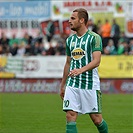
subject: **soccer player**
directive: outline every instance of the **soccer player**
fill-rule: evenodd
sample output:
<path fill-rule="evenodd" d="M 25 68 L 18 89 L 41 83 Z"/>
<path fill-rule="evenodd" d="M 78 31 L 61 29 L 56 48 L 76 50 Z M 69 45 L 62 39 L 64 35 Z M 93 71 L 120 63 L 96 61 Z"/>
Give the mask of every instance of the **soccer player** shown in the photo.
<path fill-rule="evenodd" d="M 93 32 L 88 30 L 86 26 L 88 21 L 88 14 L 86 10 L 82 8 L 80 8 L 73 11 L 69 20 L 69 22 L 71 30 L 75 31 L 75 34 L 74 34 L 67 38 L 66 43 L 66 52 L 67 56 L 66 63 L 65 62 L 63 77 L 61 82 L 60 91 L 60 95 L 63 100 L 63 109 L 66 113 L 66 133 L 77 133 L 76 120 L 78 116 L 78 114 L 89 114 L 90 117 L 100 133 L 108 133 L 108 129 L 107 125 L 105 121 L 102 117 L 101 110 L 101 99 L 100 82 L 97 69 L 100 63 L 102 47 L 102 43 L 101 39 L 99 35 Z"/>

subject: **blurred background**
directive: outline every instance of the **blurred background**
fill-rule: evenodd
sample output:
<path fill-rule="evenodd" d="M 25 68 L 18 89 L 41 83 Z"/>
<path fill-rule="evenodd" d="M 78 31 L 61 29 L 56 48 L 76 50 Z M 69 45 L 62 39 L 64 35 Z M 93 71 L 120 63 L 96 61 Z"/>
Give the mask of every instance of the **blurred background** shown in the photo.
<path fill-rule="evenodd" d="M 103 113 L 109 127 L 110 133 L 132 133 L 133 125 L 132 117 L 133 115 L 133 100 L 132 96 L 133 92 L 133 0 L 54 0 L 4 0 L 0 0 L 0 133 L 65 133 L 65 115 L 62 111 L 62 102 L 59 95 L 59 89 L 66 57 L 65 52 L 65 42 L 67 37 L 74 33 L 70 30 L 68 22 L 71 12 L 76 8 L 81 7 L 86 8 L 89 14 L 89 18 L 87 26 L 88 29 L 95 32 L 101 36 L 103 44 L 103 47 L 101 63 L 98 69 L 101 82 L 101 89 L 103 93 Z M 79 133 L 93 133 L 97 131 L 93 124 L 86 118 L 83 117 L 78 120 Z"/>

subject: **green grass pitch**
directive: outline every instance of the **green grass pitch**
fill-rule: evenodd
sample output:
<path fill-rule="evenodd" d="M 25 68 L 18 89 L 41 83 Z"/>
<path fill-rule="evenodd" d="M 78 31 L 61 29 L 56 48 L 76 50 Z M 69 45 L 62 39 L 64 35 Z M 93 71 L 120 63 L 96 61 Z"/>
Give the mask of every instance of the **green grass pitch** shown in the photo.
<path fill-rule="evenodd" d="M 59 94 L 24 94 L 26 93 L 20 94 L 16 93 L 18 94 L 9 93 L 11 94 L 0 93 L 0 133 L 65 133 L 65 112 L 62 111 L 62 102 L 59 96 Z M 133 123 L 132 119 L 133 115 L 133 95 L 131 94 L 103 94 L 103 116 L 106 121 L 107 121 L 109 129 L 109 133 L 133 133 Z M 78 117 L 77 124 L 78 129 L 79 133 L 98 133 L 98 132 L 96 128 L 93 124 L 88 115 L 82 115 Z"/>

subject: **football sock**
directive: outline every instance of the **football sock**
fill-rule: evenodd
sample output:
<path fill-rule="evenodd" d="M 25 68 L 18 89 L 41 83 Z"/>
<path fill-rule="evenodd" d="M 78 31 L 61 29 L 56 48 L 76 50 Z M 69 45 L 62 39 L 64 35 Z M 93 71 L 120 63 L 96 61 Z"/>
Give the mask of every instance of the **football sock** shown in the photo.
<path fill-rule="evenodd" d="M 108 133 L 108 128 L 107 124 L 103 119 L 101 123 L 102 124 L 96 125 L 99 132 L 100 133 Z"/>
<path fill-rule="evenodd" d="M 67 122 L 66 127 L 66 133 L 77 133 L 77 131 L 76 122 Z"/>

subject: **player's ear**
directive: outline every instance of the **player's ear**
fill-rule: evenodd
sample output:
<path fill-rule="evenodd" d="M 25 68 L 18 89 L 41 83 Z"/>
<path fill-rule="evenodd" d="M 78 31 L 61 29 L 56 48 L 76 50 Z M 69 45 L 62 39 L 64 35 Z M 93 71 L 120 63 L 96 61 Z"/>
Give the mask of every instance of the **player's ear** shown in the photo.
<path fill-rule="evenodd" d="M 84 18 L 81 18 L 80 21 L 81 24 L 85 23 L 84 22 Z"/>

